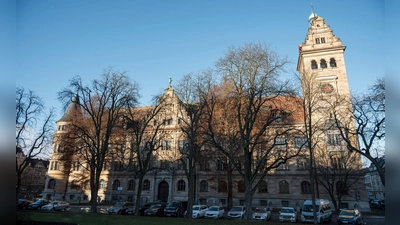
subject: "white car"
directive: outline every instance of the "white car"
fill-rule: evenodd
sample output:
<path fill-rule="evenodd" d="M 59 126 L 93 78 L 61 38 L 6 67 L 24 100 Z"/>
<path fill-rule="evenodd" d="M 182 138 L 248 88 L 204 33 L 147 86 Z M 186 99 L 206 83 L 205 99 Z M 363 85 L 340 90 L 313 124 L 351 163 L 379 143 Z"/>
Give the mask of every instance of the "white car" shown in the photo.
<path fill-rule="evenodd" d="M 282 222 L 284 221 L 297 222 L 297 213 L 295 209 L 291 207 L 282 207 L 282 211 L 281 209 L 279 216 L 279 221 Z"/>
<path fill-rule="evenodd" d="M 252 218 L 252 219 L 261 220 L 269 221 L 271 218 L 271 212 L 266 208 L 257 208 L 253 211 Z"/>
<path fill-rule="evenodd" d="M 213 206 L 209 207 L 205 214 L 205 218 L 207 218 L 218 219 L 223 218 L 224 211 L 223 207 L 219 206 Z"/>
<path fill-rule="evenodd" d="M 193 205 L 192 212 L 192 218 L 198 218 L 205 217 L 205 214 L 208 209 L 209 208 L 205 205 Z"/>
<path fill-rule="evenodd" d="M 238 218 L 243 219 L 245 212 L 246 209 L 245 206 L 234 206 L 234 208 L 233 206 L 229 212 L 228 211 L 227 218 L 230 219 L 234 219 Z"/>
<path fill-rule="evenodd" d="M 68 209 L 69 207 L 69 203 L 64 201 L 54 201 L 50 203 L 41 207 L 41 210 L 54 211 L 62 210 L 64 211 Z"/>

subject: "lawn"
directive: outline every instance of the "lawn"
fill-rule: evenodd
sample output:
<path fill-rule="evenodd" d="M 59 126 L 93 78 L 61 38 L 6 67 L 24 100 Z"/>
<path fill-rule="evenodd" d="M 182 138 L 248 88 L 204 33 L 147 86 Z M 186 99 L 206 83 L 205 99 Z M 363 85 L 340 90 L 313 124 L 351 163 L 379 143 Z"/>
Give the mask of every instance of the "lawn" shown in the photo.
<path fill-rule="evenodd" d="M 255 221 L 233 220 L 223 219 L 219 220 L 199 219 L 172 218 L 166 217 L 142 217 L 126 215 L 112 215 L 97 213 L 84 213 L 62 212 L 54 212 L 32 211 L 17 211 L 17 217 L 21 218 L 25 218 L 25 220 L 55 222 L 72 223 L 82 225 L 126 225 L 130 224 L 139 225 L 165 225 L 169 224 L 178 225 L 211 225 L 215 224 L 222 225 L 255 224 L 265 224 L 266 222 Z M 267 223 L 271 225 L 276 225 L 278 224 L 283 225 L 287 223 L 280 223 L 277 221 L 268 221 Z"/>

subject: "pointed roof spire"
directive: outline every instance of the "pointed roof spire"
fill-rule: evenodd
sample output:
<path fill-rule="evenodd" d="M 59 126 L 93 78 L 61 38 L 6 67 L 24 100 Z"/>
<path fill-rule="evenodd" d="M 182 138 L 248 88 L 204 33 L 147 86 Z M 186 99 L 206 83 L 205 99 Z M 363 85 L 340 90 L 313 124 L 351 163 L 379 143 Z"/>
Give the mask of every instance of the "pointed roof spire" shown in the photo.
<path fill-rule="evenodd" d="M 82 115 L 79 98 L 79 96 L 77 93 L 72 100 L 66 111 L 60 120 L 56 121 L 59 122 L 68 122 L 72 121 L 72 117 L 80 115 Z"/>
<path fill-rule="evenodd" d="M 311 15 L 309 16 L 309 20 L 308 20 L 311 25 L 312 20 L 316 18 L 318 15 L 314 12 L 312 2 L 311 4 Z"/>

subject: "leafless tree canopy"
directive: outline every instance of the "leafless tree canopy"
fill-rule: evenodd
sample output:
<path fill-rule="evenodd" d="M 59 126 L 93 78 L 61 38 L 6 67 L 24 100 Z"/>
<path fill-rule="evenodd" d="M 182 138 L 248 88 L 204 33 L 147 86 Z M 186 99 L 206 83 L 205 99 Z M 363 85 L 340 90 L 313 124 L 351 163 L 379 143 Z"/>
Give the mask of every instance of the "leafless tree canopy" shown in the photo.
<path fill-rule="evenodd" d="M 59 99 L 68 105 L 75 96 L 76 99 L 74 103 L 78 105 L 82 113 L 81 116 L 73 115 L 70 131 L 72 131 L 73 135 L 79 142 L 79 151 L 86 162 L 90 177 L 90 182 L 92 201 L 91 211 L 96 213 L 96 201 L 100 175 L 104 165 L 105 159 L 109 152 L 110 145 L 113 141 L 113 133 L 116 132 L 127 109 L 134 108 L 137 103 L 139 95 L 139 88 L 137 84 L 129 79 L 125 72 L 117 72 L 110 68 L 105 70 L 100 79 L 94 79 L 90 86 L 84 85 L 80 77 L 76 77 L 70 82 L 70 86 L 58 93 Z"/>
<path fill-rule="evenodd" d="M 21 176 L 23 172 L 28 165 L 30 160 L 39 157 L 46 157 L 51 146 L 52 122 L 54 110 L 50 109 L 48 113 L 45 112 L 45 107 L 42 99 L 31 90 L 27 90 L 22 87 L 17 87 L 16 92 L 16 140 L 17 154 L 19 150 L 23 152 L 24 157 L 17 157 L 16 165 L 17 181 L 17 198 L 18 200 L 21 182 Z"/>

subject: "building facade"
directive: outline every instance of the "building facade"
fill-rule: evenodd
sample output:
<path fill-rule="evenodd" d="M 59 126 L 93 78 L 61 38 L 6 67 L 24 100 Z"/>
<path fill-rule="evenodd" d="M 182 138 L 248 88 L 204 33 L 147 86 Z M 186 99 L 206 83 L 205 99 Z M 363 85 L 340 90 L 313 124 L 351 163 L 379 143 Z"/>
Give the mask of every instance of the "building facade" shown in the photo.
<path fill-rule="evenodd" d="M 27 160 L 28 166 L 24 170 L 21 176 L 21 182 L 20 193 L 19 198 L 23 199 L 34 200 L 41 197 L 44 190 L 47 170 L 48 170 L 49 160 L 37 159 L 26 159 L 26 157 L 22 150 L 17 146 L 17 152 L 16 156 L 19 163 L 25 160 Z"/>
<path fill-rule="evenodd" d="M 370 200 L 376 199 L 377 200 L 385 200 L 385 188 L 382 183 L 379 175 L 375 166 L 371 163 L 369 167 L 366 170 L 365 181 L 368 198 Z M 378 158 L 378 162 L 379 162 L 381 166 L 385 167 L 385 156 Z"/>
<path fill-rule="evenodd" d="M 164 92 L 164 97 L 169 99 L 169 107 L 162 116 L 164 124 L 162 146 L 155 154 L 156 162 L 160 169 L 152 171 L 146 175 L 142 188 L 141 202 L 181 200 L 188 201 L 188 182 L 182 164 L 176 162 L 176 158 L 171 161 L 166 160 L 172 155 L 179 157 L 179 153 L 184 144 L 185 136 L 180 128 L 180 118 L 182 114 L 178 104 L 179 100 L 173 89 L 170 85 Z M 345 48 L 322 18 L 313 13 L 309 19 L 310 25 L 305 42 L 299 45 L 299 54 L 298 69 L 300 73 L 315 74 L 315 82 L 319 84 L 324 95 L 339 93 L 344 96 L 350 97 L 344 57 Z M 285 206 L 291 206 L 299 210 L 304 201 L 311 198 L 309 169 L 306 158 L 300 157 L 289 161 L 267 174 L 255 193 L 253 199 L 253 206 L 263 206 L 271 208 L 279 208 Z M 65 131 L 70 121 L 70 113 L 78 108 L 73 101 L 64 116 L 56 124 L 57 130 L 54 136 L 53 152 L 47 175 L 44 197 L 50 199 L 64 199 L 68 201 L 87 201 L 91 200 L 89 187 L 86 182 L 78 180 L 85 172 L 78 159 L 72 162 L 71 173 L 65 173 L 60 155 L 62 147 L 59 138 Z M 217 160 L 212 158 L 205 158 L 198 163 L 195 174 L 195 203 L 211 205 L 217 204 L 227 206 L 227 195 L 228 179 L 223 160 Z M 133 174 L 119 166 L 116 159 L 110 158 L 101 175 L 97 202 L 135 201 L 138 180 Z M 357 204 L 364 211 L 369 210 L 364 181 L 356 183 L 342 198 L 342 207 L 352 207 Z M 232 177 L 233 193 L 232 197 L 233 205 L 244 205 L 245 200 L 244 183 L 238 172 L 233 172 Z M 346 150 L 344 144 L 332 146 L 329 137 L 336 134 L 321 130 L 325 142 L 319 150 L 327 152 L 332 156 Z M 290 140 L 285 140 L 285 148 L 298 148 L 302 140 L 298 140 L 298 137 L 294 137 Z M 329 199 L 328 193 L 321 187 L 317 186 L 317 197 Z M 329 121 L 329 113 L 321 112 L 315 116 Z M 298 120 L 289 125 L 300 127 L 304 126 L 304 121 Z M 361 169 L 361 161 L 358 157 L 354 163 Z M 209 146 L 204 146 L 204 151 L 210 150 Z"/>

